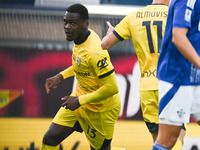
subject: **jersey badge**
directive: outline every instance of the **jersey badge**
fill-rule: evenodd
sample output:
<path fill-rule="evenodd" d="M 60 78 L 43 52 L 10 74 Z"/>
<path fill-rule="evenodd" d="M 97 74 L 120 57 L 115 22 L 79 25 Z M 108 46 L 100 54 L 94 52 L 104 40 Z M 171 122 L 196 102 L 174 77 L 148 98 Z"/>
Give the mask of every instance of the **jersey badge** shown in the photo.
<path fill-rule="evenodd" d="M 76 61 L 78 66 L 80 66 L 81 62 L 81 58 L 79 57 L 78 56 Z"/>
<path fill-rule="evenodd" d="M 192 11 L 188 9 L 186 9 L 185 16 L 185 20 L 188 22 L 190 22 L 191 18 Z"/>
<path fill-rule="evenodd" d="M 183 109 L 181 109 L 177 111 L 177 113 L 180 119 L 181 117 L 182 119 L 183 115 L 185 115 L 185 113 Z"/>
<path fill-rule="evenodd" d="M 94 54 L 100 54 L 99 51 L 98 52 L 94 52 Z"/>

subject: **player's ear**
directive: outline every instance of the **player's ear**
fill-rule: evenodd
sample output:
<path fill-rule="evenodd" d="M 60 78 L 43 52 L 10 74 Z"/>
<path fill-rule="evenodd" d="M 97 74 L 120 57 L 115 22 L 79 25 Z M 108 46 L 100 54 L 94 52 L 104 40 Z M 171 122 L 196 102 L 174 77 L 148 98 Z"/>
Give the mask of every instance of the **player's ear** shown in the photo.
<path fill-rule="evenodd" d="M 86 29 L 89 25 L 89 22 L 90 21 L 86 20 L 84 22 L 84 26 Z"/>

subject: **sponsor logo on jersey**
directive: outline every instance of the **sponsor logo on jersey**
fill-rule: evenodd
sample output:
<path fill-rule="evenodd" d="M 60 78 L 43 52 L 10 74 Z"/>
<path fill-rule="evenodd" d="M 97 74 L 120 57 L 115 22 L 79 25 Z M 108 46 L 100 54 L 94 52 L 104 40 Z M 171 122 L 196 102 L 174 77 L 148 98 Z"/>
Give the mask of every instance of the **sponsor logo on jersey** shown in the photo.
<path fill-rule="evenodd" d="M 74 71 L 77 75 L 84 76 L 90 76 L 90 73 L 88 72 L 79 72 L 75 70 Z"/>
<path fill-rule="evenodd" d="M 153 75 L 154 76 L 156 76 L 156 69 L 152 71 L 151 70 L 145 71 L 142 73 L 141 72 L 141 77 L 149 77 Z"/>
<path fill-rule="evenodd" d="M 100 70 L 108 66 L 109 64 L 107 62 L 107 57 L 106 57 L 102 59 L 97 62 L 97 67 L 101 68 L 100 69 Z"/>

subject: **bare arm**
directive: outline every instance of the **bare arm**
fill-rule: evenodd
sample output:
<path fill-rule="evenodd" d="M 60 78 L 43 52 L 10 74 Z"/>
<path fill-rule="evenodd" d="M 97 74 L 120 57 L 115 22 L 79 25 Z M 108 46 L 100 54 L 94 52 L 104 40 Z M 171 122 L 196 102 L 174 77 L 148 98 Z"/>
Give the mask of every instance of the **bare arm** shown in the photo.
<path fill-rule="evenodd" d="M 178 49 L 183 56 L 193 64 L 197 67 L 200 68 L 200 58 L 199 56 L 192 45 L 188 39 L 186 35 L 187 35 L 188 29 L 182 28 L 173 28 L 173 36 L 172 41 Z"/>
<path fill-rule="evenodd" d="M 107 21 L 107 24 L 109 28 L 108 28 L 106 36 L 102 39 L 102 41 L 101 45 L 102 49 L 110 49 L 111 48 L 120 41 L 113 33 L 114 27 L 110 24 L 111 23 Z"/>

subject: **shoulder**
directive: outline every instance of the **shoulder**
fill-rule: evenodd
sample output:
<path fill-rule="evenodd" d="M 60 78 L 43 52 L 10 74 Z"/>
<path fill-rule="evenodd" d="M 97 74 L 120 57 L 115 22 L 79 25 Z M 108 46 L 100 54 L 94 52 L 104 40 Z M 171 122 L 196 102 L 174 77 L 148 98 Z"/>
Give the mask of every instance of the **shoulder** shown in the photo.
<path fill-rule="evenodd" d="M 89 49 L 87 50 L 91 51 L 102 50 L 101 45 L 101 40 L 99 36 L 96 32 L 91 29 L 88 30 L 91 32 L 91 33 L 86 44 L 87 44 L 86 47 L 87 45 Z"/>
<path fill-rule="evenodd" d="M 87 29 L 91 32 L 90 36 L 93 38 L 96 38 L 100 40 L 100 38 L 98 34 L 93 30 L 91 29 Z"/>

